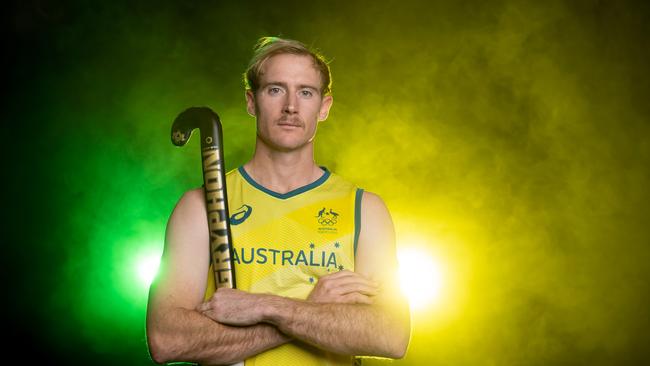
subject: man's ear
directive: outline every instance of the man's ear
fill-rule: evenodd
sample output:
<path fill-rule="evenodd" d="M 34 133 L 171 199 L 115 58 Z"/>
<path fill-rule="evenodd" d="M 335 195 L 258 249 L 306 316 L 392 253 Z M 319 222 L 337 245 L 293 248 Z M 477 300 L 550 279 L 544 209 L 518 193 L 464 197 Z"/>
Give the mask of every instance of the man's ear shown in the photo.
<path fill-rule="evenodd" d="M 326 95 L 321 102 L 321 105 L 319 113 L 319 121 L 323 121 L 327 119 L 329 112 L 333 102 L 333 97 L 330 95 Z"/>
<path fill-rule="evenodd" d="M 247 110 L 248 114 L 252 116 L 252 117 L 256 117 L 256 112 L 255 97 L 252 91 L 249 89 L 250 90 L 246 90 L 245 94 L 246 98 Z"/>

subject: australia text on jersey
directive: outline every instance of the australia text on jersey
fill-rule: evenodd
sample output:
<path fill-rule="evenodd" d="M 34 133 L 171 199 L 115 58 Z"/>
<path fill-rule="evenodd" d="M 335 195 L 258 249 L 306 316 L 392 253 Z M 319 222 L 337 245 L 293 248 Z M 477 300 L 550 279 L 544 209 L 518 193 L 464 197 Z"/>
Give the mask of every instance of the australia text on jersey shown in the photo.
<path fill-rule="evenodd" d="M 256 248 L 253 247 L 249 248 L 233 248 L 233 259 L 236 264 L 249 264 L 255 262 L 259 264 L 269 264 L 285 266 L 296 266 L 301 265 L 317 267 L 327 267 L 338 268 L 337 258 L 335 252 L 320 250 L 310 250 L 306 251 L 301 249 L 297 251 L 289 250 L 281 250 L 270 248 L 260 247 Z"/>

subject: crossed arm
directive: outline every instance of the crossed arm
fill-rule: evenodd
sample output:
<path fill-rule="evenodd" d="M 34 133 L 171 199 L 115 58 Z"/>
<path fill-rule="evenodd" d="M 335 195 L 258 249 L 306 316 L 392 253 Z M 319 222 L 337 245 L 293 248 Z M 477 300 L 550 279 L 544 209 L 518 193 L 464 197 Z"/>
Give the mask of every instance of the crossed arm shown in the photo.
<path fill-rule="evenodd" d="M 180 201 L 170 219 L 159 277 L 151 288 L 147 320 L 147 329 L 150 352 L 156 362 L 189 361 L 211 364 L 234 363 L 295 339 L 338 354 L 363 355 L 398 358 L 404 356 L 410 334 L 408 306 L 396 285 L 396 268 L 393 227 L 387 210 L 380 198 L 365 192 L 362 202 L 362 225 L 355 263 L 355 272 L 343 271 L 321 278 L 307 300 L 291 299 L 273 295 L 255 294 L 229 289 L 219 289 L 209 301 L 203 302 L 209 259 L 204 243 L 208 241 L 202 192 L 196 189 L 187 193 Z"/>

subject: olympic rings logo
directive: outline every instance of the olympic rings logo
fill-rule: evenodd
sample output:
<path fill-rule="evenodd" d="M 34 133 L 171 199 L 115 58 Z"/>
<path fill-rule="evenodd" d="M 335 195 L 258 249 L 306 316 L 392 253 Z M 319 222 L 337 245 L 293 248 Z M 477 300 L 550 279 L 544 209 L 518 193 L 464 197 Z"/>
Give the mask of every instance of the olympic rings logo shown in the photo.
<path fill-rule="evenodd" d="M 336 217 L 335 217 L 331 219 L 327 218 L 319 218 L 318 221 L 319 224 L 324 225 L 331 226 L 336 224 L 337 222 L 337 221 Z"/>

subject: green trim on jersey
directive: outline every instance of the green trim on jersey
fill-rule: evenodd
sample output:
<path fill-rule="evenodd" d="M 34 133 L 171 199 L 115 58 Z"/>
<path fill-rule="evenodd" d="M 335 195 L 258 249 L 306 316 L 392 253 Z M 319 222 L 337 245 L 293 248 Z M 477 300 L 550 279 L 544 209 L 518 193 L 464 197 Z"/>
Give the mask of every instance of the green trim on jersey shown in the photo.
<path fill-rule="evenodd" d="M 361 226 L 361 203 L 364 189 L 360 188 L 357 188 L 355 196 L 355 210 L 354 227 L 355 225 L 354 234 L 354 252 L 356 256 L 356 254 Z"/>
<path fill-rule="evenodd" d="M 253 179 L 245 170 L 243 166 L 239 166 L 238 170 L 244 179 L 250 184 L 257 189 L 276 198 L 281 199 L 287 199 L 308 191 L 317 187 L 323 184 L 328 179 L 330 175 L 330 171 L 325 167 L 320 167 L 324 172 L 320 178 L 313 182 L 304 186 L 283 194 L 276 192 L 266 188 L 255 181 Z"/>

